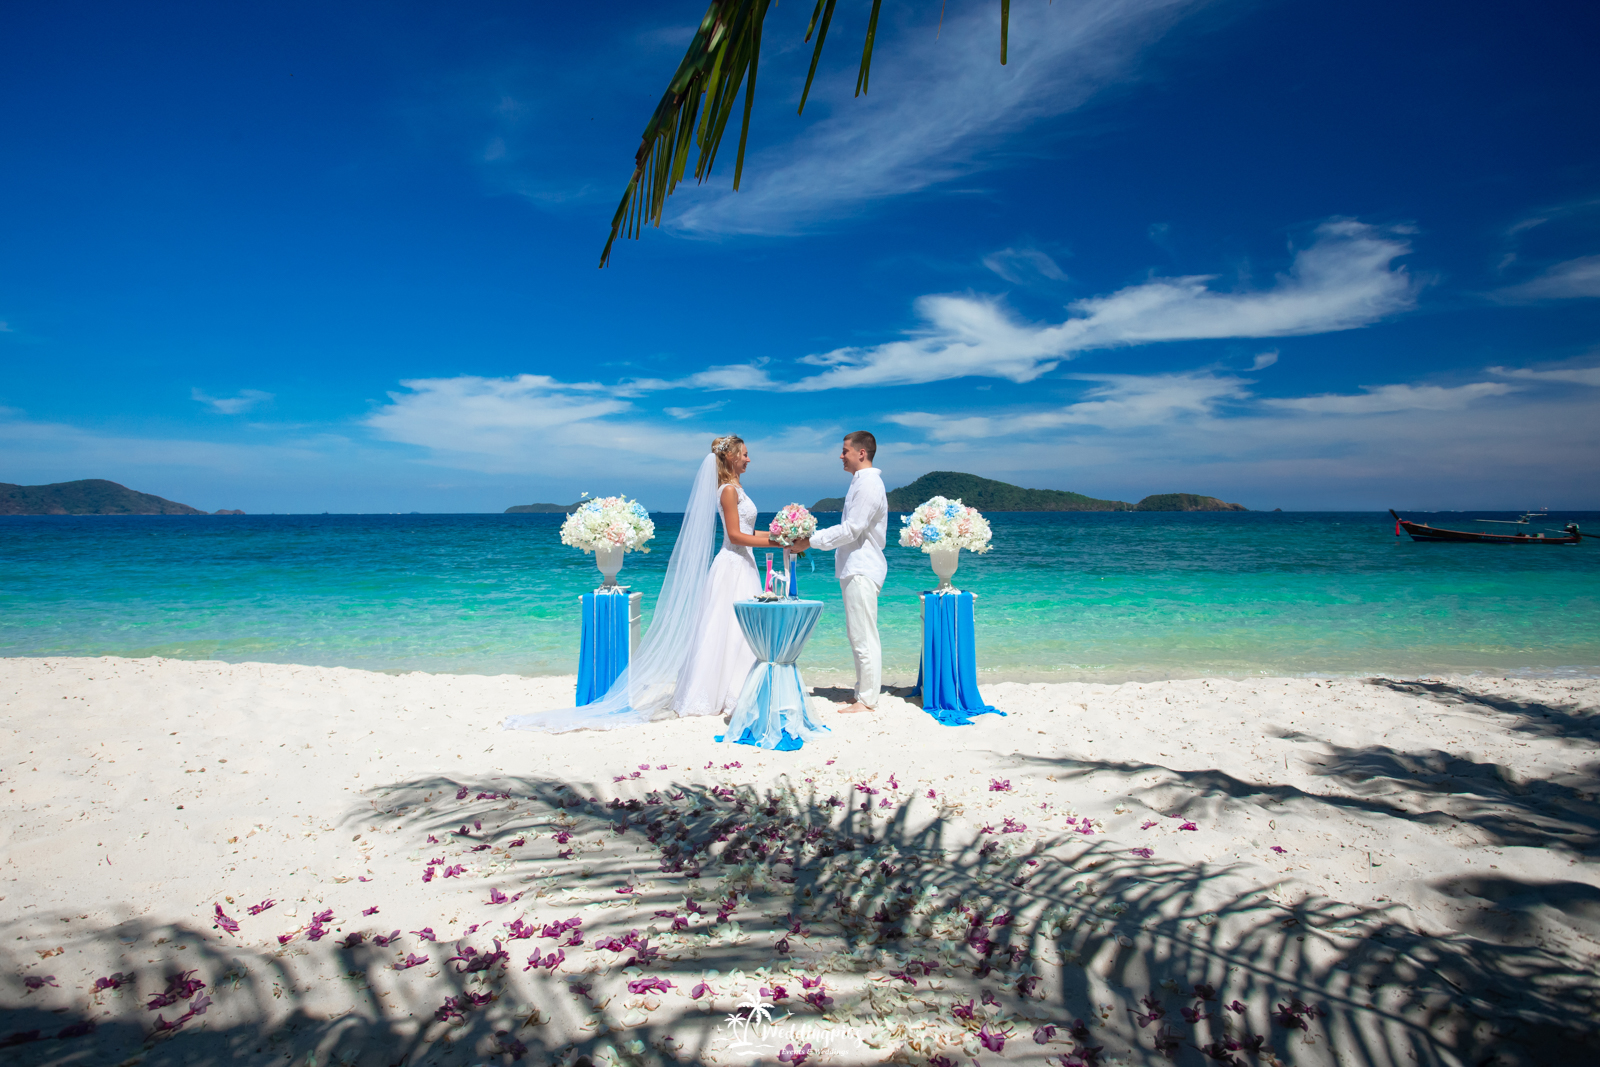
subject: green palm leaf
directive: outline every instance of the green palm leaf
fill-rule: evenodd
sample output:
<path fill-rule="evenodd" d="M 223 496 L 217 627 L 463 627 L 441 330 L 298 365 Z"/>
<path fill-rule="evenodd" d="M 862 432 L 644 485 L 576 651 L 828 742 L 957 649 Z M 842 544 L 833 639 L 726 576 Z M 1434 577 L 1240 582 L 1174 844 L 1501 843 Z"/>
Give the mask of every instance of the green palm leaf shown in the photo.
<path fill-rule="evenodd" d="M 659 227 L 665 201 L 685 175 L 691 148 L 698 150 L 693 176 L 702 183 L 709 175 L 741 87 L 745 89 L 733 184 L 735 191 L 740 186 L 759 62 L 762 28 L 772 0 L 712 0 L 685 55 L 644 130 L 632 175 L 616 212 L 598 265 L 605 268 L 618 235 L 638 239 L 646 222 Z M 837 0 L 818 0 L 804 39 L 816 32 L 816 41 L 799 107 L 803 113 Z M 855 95 L 868 92 L 871 63 L 882 0 L 872 0 Z M 1010 0 L 1001 0 L 1001 64 L 1006 63 Z"/>

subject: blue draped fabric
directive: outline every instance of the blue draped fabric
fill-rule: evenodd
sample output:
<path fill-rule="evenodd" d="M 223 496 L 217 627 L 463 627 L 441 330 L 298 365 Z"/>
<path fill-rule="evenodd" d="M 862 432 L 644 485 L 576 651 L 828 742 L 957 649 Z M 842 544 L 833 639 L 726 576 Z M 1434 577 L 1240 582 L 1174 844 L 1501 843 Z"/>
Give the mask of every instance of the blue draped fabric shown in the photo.
<path fill-rule="evenodd" d="M 924 710 L 943 725 L 972 725 L 970 716 L 985 713 L 1006 714 L 983 702 L 976 679 L 976 659 L 972 593 L 962 592 L 944 594 L 924 593 L 924 648 L 916 692 L 922 695 Z"/>
<path fill-rule="evenodd" d="M 748 674 L 725 735 L 717 736 L 718 742 L 730 737 L 738 743 L 789 752 L 828 729 L 810 719 L 803 680 L 796 662 L 824 607 L 821 601 L 783 600 L 774 602 L 743 601 L 733 604 L 737 620 L 758 660 Z"/>
<path fill-rule="evenodd" d="M 575 703 L 579 706 L 590 704 L 603 696 L 629 663 L 630 645 L 629 614 L 630 599 L 626 587 L 618 587 L 617 593 L 589 593 L 582 596 L 582 621 L 579 669 Z"/>

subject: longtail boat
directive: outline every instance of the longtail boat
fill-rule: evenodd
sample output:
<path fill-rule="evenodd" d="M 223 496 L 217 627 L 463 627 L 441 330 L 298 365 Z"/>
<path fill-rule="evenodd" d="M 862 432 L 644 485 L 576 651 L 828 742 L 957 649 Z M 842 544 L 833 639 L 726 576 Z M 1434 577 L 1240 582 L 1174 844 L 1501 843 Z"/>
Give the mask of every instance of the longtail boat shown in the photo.
<path fill-rule="evenodd" d="M 1506 534 L 1475 531 L 1459 531 L 1433 527 L 1427 524 L 1417 523 L 1402 519 L 1393 509 L 1389 509 L 1396 522 L 1395 535 L 1399 537 L 1403 529 L 1415 542 L 1462 542 L 1496 544 L 1541 545 L 1571 545 L 1579 543 L 1582 539 L 1578 524 L 1567 523 L 1562 533 L 1556 534 L 1539 533 L 1535 534 L 1524 533 Z"/>

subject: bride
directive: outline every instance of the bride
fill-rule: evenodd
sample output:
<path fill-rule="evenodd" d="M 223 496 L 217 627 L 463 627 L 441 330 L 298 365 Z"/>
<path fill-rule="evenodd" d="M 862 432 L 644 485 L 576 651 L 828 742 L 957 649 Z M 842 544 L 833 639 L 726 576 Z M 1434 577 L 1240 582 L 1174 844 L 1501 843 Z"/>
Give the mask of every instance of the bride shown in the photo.
<path fill-rule="evenodd" d="M 733 613 L 733 601 L 754 596 L 762 588 L 752 549 L 770 545 L 769 534 L 753 530 L 757 509 L 739 483 L 751 460 L 743 440 L 732 434 L 716 438 L 697 472 L 650 625 L 631 661 L 603 697 L 587 706 L 509 717 L 504 728 L 560 732 L 584 729 L 612 729 L 680 715 L 725 714 L 733 710 L 749 668 L 756 662 Z M 711 561 L 718 515 L 724 528 L 723 545 Z"/>
<path fill-rule="evenodd" d="M 730 434 L 713 440 L 711 450 L 718 467 L 718 509 L 724 533 L 723 545 L 710 565 L 697 623 L 695 640 L 678 679 L 673 707 L 680 715 L 731 714 L 747 675 L 756 660 L 734 615 L 733 602 L 755 597 L 763 587 L 752 548 L 771 547 L 769 533 L 753 531 L 758 508 L 742 488 L 741 477 L 750 465 L 749 449 L 740 437 Z"/>

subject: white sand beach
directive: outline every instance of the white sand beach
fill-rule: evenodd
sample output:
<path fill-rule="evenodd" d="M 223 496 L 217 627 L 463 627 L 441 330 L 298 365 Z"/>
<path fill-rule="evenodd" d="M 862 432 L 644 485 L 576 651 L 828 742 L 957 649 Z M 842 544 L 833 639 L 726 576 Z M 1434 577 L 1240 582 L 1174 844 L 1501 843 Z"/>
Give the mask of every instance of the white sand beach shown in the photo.
<path fill-rule="evenodd" d="M 1600 1053 L 1599 681 L 1499 678 L 1194 680 L 1121 685 L 989 684 L 984 695 L 1007 713 L 948 729 L 896 696 L 870 721 L 817 707 L 834 734 L 793 754 L 714 743 L 715 721 L 672 721 L 608 734 L 503 732 L 503 718 L 569 701 L 573 679 L 429 675 L 219 662 L 71 658 L 0 660 L 5 847 L 0 889 L 8 1064 L 775 1063 L 1143 1063 L 1175 1061 L 1316 1064 L 1539 1064 L 1595 1062 Z"/>

